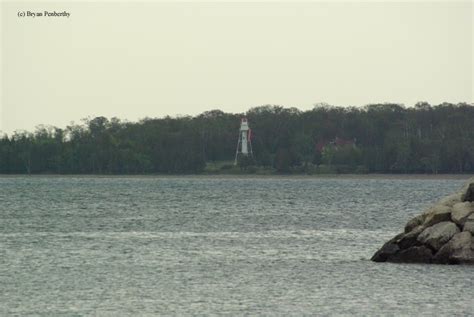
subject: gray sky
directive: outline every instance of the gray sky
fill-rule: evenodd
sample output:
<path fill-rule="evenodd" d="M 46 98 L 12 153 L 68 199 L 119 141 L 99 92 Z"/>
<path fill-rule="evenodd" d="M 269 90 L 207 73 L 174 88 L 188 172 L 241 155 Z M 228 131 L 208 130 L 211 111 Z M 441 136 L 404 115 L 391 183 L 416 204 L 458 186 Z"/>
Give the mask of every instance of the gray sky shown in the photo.
<path fill-rule="evenodd" d="M 181 2 L 149 1 L 137 3 L 108 1 L 96 2 L 34 2 L 2 1 L 1 30 L 2 89 L 0 130 L 9 133 L 18 129 L 34 130 L 37 124 L 49 124 L 64 127 L 72 121 L 100 115 L 131 120 L 168 115 L 194 115 L 214 108 L 232 112 L 243 112 L 254 106 L 273 104 L 309 110 L 317 102 L 359 106 L 379 102 L 396 102 L 412 105 L 418 101 L 427 101 L 433 104 L 444 102 L 473 102 L 473 5 L 471 1 L 457 2 L 389 2 L 383 1 L 335 3 L 316 1 L 284 2 Z M 17 12 L 26 11 L 69 11 L 70 17 L 18 18 Z"/>

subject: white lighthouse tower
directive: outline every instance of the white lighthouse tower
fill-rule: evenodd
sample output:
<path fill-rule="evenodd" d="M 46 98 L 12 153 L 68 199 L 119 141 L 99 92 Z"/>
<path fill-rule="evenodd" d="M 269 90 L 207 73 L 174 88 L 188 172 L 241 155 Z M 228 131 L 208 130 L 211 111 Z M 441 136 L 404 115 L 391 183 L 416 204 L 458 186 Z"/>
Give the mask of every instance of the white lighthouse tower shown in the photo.
<path fill-rule="evenodd" d="M 237 165 L 238 158 L 239 154 L 246 156 L 253 156 L 251 141 L 251 130 L 249 127 L 248 122 L 246 118 L 242 118 L 241 123 L 237 145 L 235 158 L 234 165 Z"/>

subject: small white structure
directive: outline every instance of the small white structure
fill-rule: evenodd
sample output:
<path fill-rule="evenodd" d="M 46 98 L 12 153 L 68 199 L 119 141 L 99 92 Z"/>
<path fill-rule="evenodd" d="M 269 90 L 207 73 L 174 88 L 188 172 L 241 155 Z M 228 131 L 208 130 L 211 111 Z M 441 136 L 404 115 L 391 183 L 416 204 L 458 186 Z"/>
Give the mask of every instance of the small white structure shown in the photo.
<path fill-rule="evenodd" d="M 246 156 L 253 156 L 251 141 L 251 130 L 248 124 L 248 122 L 246 118 L 242 118 L 241 123 L 237 145 L 235 158 L 234 165 L 237 165 L 238 158 L 239 154 Z"/>

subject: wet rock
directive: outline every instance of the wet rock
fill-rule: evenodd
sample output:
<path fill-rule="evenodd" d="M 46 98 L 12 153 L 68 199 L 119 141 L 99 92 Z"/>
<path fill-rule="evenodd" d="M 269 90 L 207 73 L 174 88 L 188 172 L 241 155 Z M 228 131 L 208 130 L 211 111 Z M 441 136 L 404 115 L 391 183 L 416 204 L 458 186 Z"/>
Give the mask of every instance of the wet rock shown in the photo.
<path fill-rule="evenodd" d="M 474 251 L 471 247 L 474 241 L 470 232 L 465 231 L 455 234 L 450 241 L 440 248 L 433 258 L 433 263 L 446 264 L 473 263 L 474 263 Z"/>
<path fill-rule="evenodd" d="M 371 260 L 377 262 L 404 262 L 410 255 L 417 258 L 410 262 L 420 262 L 422 258 L 426 258 L 424 250 L 412 248 L 416 246 L 419 248 L 420 244 L 417 240 L 417 236 L 424 230 L 424 226 L 419 226 L 408 233 L 401 233 L 396 236 L 386 243 L 384 245 L 380 250 L 375 253 Z M 422 256 L 419 252 L 424 252 L 425 255 Z M 405 252 L 408 249 L 412 249 L 411 251 Z M 430 254 L 431 259 L 432 254 Z"/>
<path fill-rule="evenodd" d="M 387 261 L 390 257 L 397 253 L 400 249 L 396 242 L 403 234 L 400 234 L 395 237 L 383 245 L 381 249 L 380 249 L 372 256 L 371 260 L 377 262 L 383 262 Z"/>
<path fill-rule="evenodd" d="M 454 205 L 451 214 L 451 220 L 460 226 L 463 226 L 469 216 L 473 213 L 474 213 L 474 203 L 470 202 L 462 202 Z"/>
<path fill-rule="evenodd" d="M 431 263 L 433 255 L 433 253 L 431 249 L 425 246 L 414 246 L 404 250 L 402 250 L 390 258 L 390 262 L 407 263 Z"/>
<path fill-rule="evenodd" d="M 421 225 L 425 221 L 426 215 L 424 214 L 420 214 L 411 219 L 406 225 L 404 229 L 405 233 L 409 233 L 410 232 L 416 227 Z"/>
<path fill-rule="evenodd" d="M 418 241 L 430 247 L 435 250 L 438 250 L 447 242 L 457 233 L 461 230 L 452 222 L 448 221 L 444 221 L 436 224 L 431 227 L 426 228 L 417 238 Z"/>
<path fill-rule="evenodd" d="M 421 225 L 419 225 L 409 232 L 400 237 L 396 242 L 400 249 L 406 249 L 415 246 L 419 244 L 417 238 L 421 232 L 425 229 L 425 227 Z"/>

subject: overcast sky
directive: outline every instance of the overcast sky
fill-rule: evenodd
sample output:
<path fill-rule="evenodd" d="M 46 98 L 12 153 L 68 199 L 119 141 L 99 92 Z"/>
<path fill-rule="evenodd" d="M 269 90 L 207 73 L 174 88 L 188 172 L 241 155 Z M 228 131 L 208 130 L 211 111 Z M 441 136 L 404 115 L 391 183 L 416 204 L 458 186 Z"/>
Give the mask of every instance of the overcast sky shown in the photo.
<path fill-rule="evenodd" d="M 139 3 L 106 1 L 98 2 L 4 2 L 2 6 L 2 40 L 1 53 L 2 67 L 1 130 L 8 133 L 18 129 L 34 130 L 35 125 L 45 124 L 63 127 L 84 117 L 105 116 L 131 120 L 168 115 L 194 115 L 207 110 L 218 109 L 230 112 L 244 112 L 254 106 L 273 104 L 305 110 L 320 102 L 345 106 L 362 106 L 369 103 L 396 102 L 410 106 L 419 101 L 427 101 L 433 104 L 444 102 L 473 102 L 473 5 L 471 1 L 457 2 L 365 2 L 333 3 L 317 1 L 291 2 L 182 2 L 148 1 Z M 26 11 L 69 11 L 70 18 L 55 17 L 19 18 L 17 12 Z"/>

